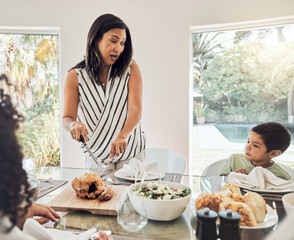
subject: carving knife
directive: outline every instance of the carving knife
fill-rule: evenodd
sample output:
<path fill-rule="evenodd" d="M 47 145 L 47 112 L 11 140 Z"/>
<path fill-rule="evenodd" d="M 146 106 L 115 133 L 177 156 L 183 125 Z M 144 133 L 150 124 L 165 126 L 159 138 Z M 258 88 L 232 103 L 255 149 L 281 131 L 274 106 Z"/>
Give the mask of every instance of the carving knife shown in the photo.
<path fill-rule="evenodd" d="M 85 142 L 83 135 L 81 133 L 80 137 L 81 141 L 82 141 L 83 145 L 86 149 L 92 159 L 97 165 L 100 169 L 101 167 L 101 163 L 99 163 L 88 146 Z"/>

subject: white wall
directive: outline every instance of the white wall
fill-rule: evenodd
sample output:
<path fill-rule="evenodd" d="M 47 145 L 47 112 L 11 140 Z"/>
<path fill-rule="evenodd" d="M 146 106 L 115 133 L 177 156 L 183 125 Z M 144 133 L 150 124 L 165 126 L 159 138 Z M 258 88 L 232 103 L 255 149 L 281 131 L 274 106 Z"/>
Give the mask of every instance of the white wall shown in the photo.
<path fill-rule="evenodd" d="M 84 54 L 87 34 L 91 24 L 98 16 L 104 13 L 112 13 L 122 18 L 130 28 L 132 36 L 134 49 L 134 57 L 141 69 L 144 83 L 143 104 L 143 114 L 142 123 L 147 136 L 147 147 L 161 147 L 174 149 L 183 154 L 188 160 L 189 154 L 189 31 L 189 26 L 246 21 L 294 15 L 294 0 L 249 0 L 245 1 L 237 0 L 157 0 L 74 0 L 52 0 L 48 1 L 34 0 L 1 0 L 0 26 L 52 26 L 61 28 L 61 72 L 62 86 L 68 69 L 80 60 Z M 63 166 L 76 167 L 83 167 L 83 158 L 78 145 L 73 142 L 67 133 L 63 131 L 62 145 L 63 149 Z"/>

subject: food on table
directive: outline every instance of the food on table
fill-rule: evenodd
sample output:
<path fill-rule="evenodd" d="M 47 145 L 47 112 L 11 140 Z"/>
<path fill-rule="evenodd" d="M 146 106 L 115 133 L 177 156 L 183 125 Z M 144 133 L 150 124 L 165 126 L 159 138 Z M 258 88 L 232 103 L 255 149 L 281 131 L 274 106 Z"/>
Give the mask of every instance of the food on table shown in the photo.
<path fill-rule="evenodd" d="M 79 178 L 75 178 L 72 182 L 72 186 L 76 193 L 77 197 L 84 198 L 93 199 L 98 198 L 98 200 L 102 201 L 106 201 L 111 199 L 113 195 L 113 190 L 112 192 L 111 187 L 106 185 L 106 181 L 102 180 L 101 176 L 93 173 L 85 173 L 83 177 Z"/>
<path fill-rule="evenodd" d="M 221 188 L 221 192 L 227 190 L 231 191 L 233 194 L 241 195 L 241 193 L 240 189 L 238 185 L 231 183 L 229 183 L 225 185 Z"/>
<path fill-rule="evenodd" d="M 219 207 L 221 202 L 221 198 L 217 194 L 213 194 L 203 193 L 199 195 L 199 196 L 196 200 L 196 208 L 197 210 L 207 208 L 216 212 L 220 211 L 219 210 Z"/>
<path fill-rule="evenodd" d="M 264 222 L 264 219 L 267 213 L 266 207 L 266 203 L 262 196 L 254 192 L 249 192 L 244 195 L 244 202 L 249 205 L 249 206 L 252 210 L 256 219 L 257 223 L 261 223 Z"/>
<path fill-rule="evenodd" d="M 237 212 L 241 215 L 240 224 L 243 225 L 253 227 L 258 223 L 264 222 L 264 219 L 267 212 L 266 207 L 266 203 L 262 196 L 257 193 L 247 193 L 242 197 L 241 192 L 239 186 L 235 184 L 229 183 L 222 187 L 220 192 L 214 193 L 213 194 L 203 193 L 199 195 L 195 202 L 196 210 L 202 209 L 207 207 L 214 211 L 218 212 L 222 210 L 230 209 L 233 211 Z"/>
<path fill-rule="evenodd" d="M 223 192 L 218 193 L 219 199 L 220 197 L 220 202 L 218 211 L 226 210 L 227 209 L 223 206 L 226 204 L 232 202 L 244 202 L 244 199 L 242 195 L 234 194 L 229 191 L 230 192 L 226 192 L 226 190 Z"/>
<path fill-rule="evenodd" d="M 247 226 L 252 227 L 256 226 L 257 224 L 255 217 L 252 210 L 247 204 L 240 202 L 231 202 L 224 205 L 225 210 L 226 209 L 230 209 L 234 212 L 236 212 L 240 214 L 241 215 L 240 224 L 243 225 Z"/>
<path fill-rule="evenodd" d="M 190 188 L 179 189 L 175 189 L 171 187 L 164 183 L 156 182 L 147 182 L 149 183 L 144 183 L 141 188 L 142 189 L 136 189 L 132 191 L 132 195 L 133 194 L 137 196 L 150 199 L 163 200 L 170 200 L 177 199 L 188 196 L 191 192 Z"/>

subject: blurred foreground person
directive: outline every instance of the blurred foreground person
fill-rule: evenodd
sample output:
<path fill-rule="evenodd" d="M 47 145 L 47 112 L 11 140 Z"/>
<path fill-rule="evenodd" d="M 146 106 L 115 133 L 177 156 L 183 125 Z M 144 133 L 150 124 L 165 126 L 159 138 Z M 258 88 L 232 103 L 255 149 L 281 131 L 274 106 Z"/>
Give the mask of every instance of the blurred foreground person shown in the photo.
<path fill-rule="evenodd" d="M 20 123 L 23 119 L 12 104 L 10 96 L 4 92 L 3 84 L 10 85 L 7 76 L 2 74 L 0 77 L 0 144 L 0 200 L 0 240 L 6 240 L 10 239 L 17 240 L 31 240 L 40 239 L 40 235 L 35 235 L 40 229 L 46 231 L 44 227 L 40 225 L 50 221 L 56 222 L 60 217 L 51 207 L 39 204 L 33 203 L 33 199 L 34 189 L 31 189 L 27 179 L 27 175 L 22 166 L 23 155 L 17 140 L 16 133 Z M 112 239 L 101 232 L 101 238 L 96 239 Z M 31 229 L 29 233 L 25 231 L 26 226 Z M 39 217 L 34 220 L 35 216 Z M 24 231 L 20 230 L 24 227 Z M 33 230 L 35 226 L 36 231 Z"/>

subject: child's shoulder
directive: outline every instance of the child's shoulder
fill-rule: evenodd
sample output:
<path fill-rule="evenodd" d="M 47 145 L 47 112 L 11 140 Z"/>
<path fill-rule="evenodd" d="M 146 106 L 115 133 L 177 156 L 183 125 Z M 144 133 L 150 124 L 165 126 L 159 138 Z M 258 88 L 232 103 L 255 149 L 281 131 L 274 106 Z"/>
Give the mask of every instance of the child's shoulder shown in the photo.
<path fill-rule="evenodd" d="M 291 177 L 287 171 L 281 166 L 275 162 L 274 163 L 269 169 L 271 171 L 277 176 L 286 180 L 290 180 L 291 178 Z"/>

